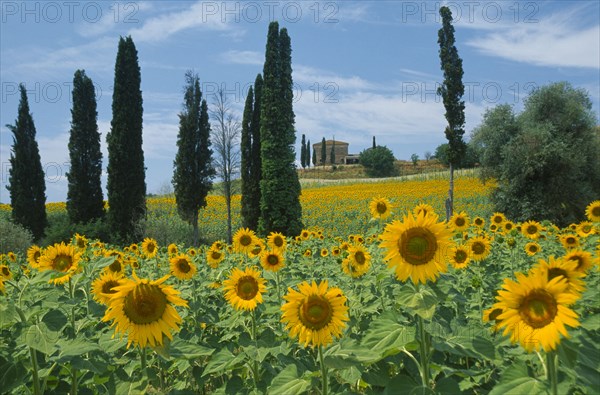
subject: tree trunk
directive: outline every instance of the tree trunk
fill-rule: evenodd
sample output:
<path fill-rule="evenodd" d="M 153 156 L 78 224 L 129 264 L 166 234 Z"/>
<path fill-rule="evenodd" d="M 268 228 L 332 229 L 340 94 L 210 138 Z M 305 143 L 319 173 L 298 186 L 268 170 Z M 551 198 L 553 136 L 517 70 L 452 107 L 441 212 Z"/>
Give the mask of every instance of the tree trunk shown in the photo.
<path fill-rule="evenodd" d="M 224 182 L 225 194 L 226 205 L 227 215 L 227 241 L 230 245 L 231 244 L 232 240 L 232 231 L 231 208 L 231 187 L 229 179 L 228 181 Z"/>
<path fill-rule="evenodd" d="M 446 220 L 449 221 L 451 216 L 453 215 L 453 201 L 454 179 L 454 167 L 452 163 L 450 163 L 450 174 L 449 193 L 448 197 L 446 201 Z"/>
<path fill-rule="evenodd" d="M 198 218 L 198 211 L 195 211 L 193 215 L 193 246 L 195 247 L 199 246 L 199 237 Z"/>

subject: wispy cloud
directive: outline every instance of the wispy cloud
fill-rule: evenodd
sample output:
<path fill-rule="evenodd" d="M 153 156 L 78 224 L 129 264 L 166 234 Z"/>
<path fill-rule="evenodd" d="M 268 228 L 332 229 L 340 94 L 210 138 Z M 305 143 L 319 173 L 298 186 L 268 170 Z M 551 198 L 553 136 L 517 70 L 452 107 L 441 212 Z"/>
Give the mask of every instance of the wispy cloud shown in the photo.
<path fill-rule="evenodd" d="M 240 50 L 230 50 L 220 54 L 219 57 L 222 62 L 234 64 L 255 65 L 263 66 L 264 62 L 264 54 L 256 51 Z"/>

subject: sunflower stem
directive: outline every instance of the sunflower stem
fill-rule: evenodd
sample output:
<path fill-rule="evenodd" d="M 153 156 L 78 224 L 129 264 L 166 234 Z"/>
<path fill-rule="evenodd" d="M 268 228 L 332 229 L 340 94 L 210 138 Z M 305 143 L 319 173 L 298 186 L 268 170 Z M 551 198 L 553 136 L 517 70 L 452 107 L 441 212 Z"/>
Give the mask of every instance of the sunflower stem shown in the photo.
<path fill-rule="evenodd" d="M 279 271 L 277 271 L 276 273 L 275 271 L 276 279 L 276 287 L 278 298 L 278 302 L 280 306 L 282 303 L 282 299 L 280 287 L 280 278 Z M 284 331 L 283 323 L 280 321 L 279 320 L 279 325 L 282 332 Z"/>
<path fill-rule="evenodd" d="M 42 393 L 40 388 L 39 377 L 38 371 L 39 371 L 38 363 L 37 358 L 36 351 L 31 347 L 29 347 L 31 363 L 32 363 L 33 371 L 33 376 L 34 394 L 37 395 L 41 395 Z"/>
<path fill-rule="evenodd" d="M 255 348 L 258 349 L 257 338 L 256 314 L 256 309 L 254 309 L 251 314 L 252 320 L 252 333 L 251 335 L 253 340 L 255 344 Z M 253 361 L 253 376 L 255 387 L 258 391 L 258 387 L 259 377 L 258 378 L 259 371 L 259 367 L 258 360 L 255 358 Z"/>
<path fill-rule="evenodd" d="M 141 366 L 143 372 L 147 377 L 147 365 L 146 352 L 146 348 L 144 347 L 140 347 Z"/>
<path fill-rule="evenodd" d="M 550 351 L 546 353 L 547 359 L 547 366 L 548 378 L 550 385 L 552 395 L 558 395 L 557 387 L 558 383 L 557 358 L 556 351 Z"/>
<path fill-rule="evenodd" d="M 324 363 L 322 345 L 318 345 L 318 353 L 321 370 L 322 382 L 322 395 L 328 395 L 328 382 L 327 369 Z"/>
<path fill-rule="evenodd" d="M 418 315 L 419 337 L 420 353 L 421 369 L 421 373 L 422 383 L 424 387 L 429 387 L 429 372 L 428 349 L 428 341 L 423 319 L 420 315 Z"/>
<path fill-rule="evenodd" d="M 76 395 L 78 390 L 77 373 L 78 375 L 77 369 L 71 365 L 71 381 L 72 379 L 71 388 L 71 395 Z M 71 316 L 70 318 L 73 336 L 75 339 L 77 334 L 76 331 L 75 318 L 76 308 L 74 304 L 71 310 Z M 74 300 L 74 295 L 75 289 L 70 276 L 68 280 L 69 293 L 71 300 Z"/>

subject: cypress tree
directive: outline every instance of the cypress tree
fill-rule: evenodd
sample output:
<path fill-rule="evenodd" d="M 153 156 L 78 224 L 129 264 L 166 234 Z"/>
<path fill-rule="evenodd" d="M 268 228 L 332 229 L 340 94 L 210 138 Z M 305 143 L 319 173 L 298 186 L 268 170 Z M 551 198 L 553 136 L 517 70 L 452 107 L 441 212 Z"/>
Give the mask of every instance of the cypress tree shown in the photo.
<path fill-rule="evenodd" d="M 316 166 L 317 164 L 317 158 L 316 151 L 317 150 L 313 149 L 312 156 L 312 162 L 313 166 Z"/>
<path fill-rule="evenodd" d="M 452 25 L 452 14 L 449 8 L 445 6 L 440 8 L 439 12 L 442 18 L 442 26 L 438 33 L 439 55 L 444 77 L 444 81 L 438 89 L 437 93 L 442 96 L 444 106 L 446 110 L 445 114 L 448 124 L 445 130 L 445 134 L 448 141 L 448 156 L 450 167 L 450 178 L 449 195 L 446 201 L 446 210 L 447 220 L 452 216 L 453 208 L 454 170 L 459 164 L 466 149 L 463 139 L 465 119 L 464 109 L 466 104 L 461 99 L 464 94 L 464 86 L 462 82 L 463 72 L 462 61 L 455 46 L 454 29 Z"/>
<path fill-rule="evenodd" d="M 376 140 L 374 135 L 373 137 L 372 148 L 376 148 Z"/>
<path fill-rule="evenodd" d="M 306 146 L 305 158 L 305 162 L 306 166 L 310 168 L 311 160 L 311 155 L 310 140 L 308 140 Z"/>
<path fill-rule="evenodd" d="M 306 168 L 306 145 L 305 136 L 303 133 L 301 143 L 301 165 L 303 169 Z"/>
<path fill-rule="evenodd" d="M 254 97 L 253 88 L 250 87 L 246 98 L 242 120 L 241 141 L 240 143 L 241 161 L 240 171 L 241 175 L 241 206 L 242 226 L 249 229 L 249 221 L 252 208 L 250 205 L 251 199 L 251 185 L 252 145 L 252 137 L 251 130 L 253 111 L 253 105 Z"/>
<path fill-rule="evenodd" d="M 326 141 L 324 137 L 322 138 L 321 147 L 321 163 L 323 167 L 326 163 Z"/>
<path fill-rule="evenodd" d="M 36 130 L 32 116 L 30 112 L 25 86 L 20 84 L 20 101 L 18 109 L 18 115 L 14 125 L 5 125 L 13 134 L 13 144 L 10 159 L 9 181 L 7 188 L 10 193 L 13 222 L 21 225 L 30 231 L 36 240 L 42 239 L 47 223 L 47 217 L 45 207 L 46 200 L 44 174 L 41 163 L 38 145 L 36 141 Z"/>
<path fill-rule="evenodd" d="M 334 139 L 331 147 L 330 156 L 330 162 L 332 166 L 335 164 L 335 141 Z"/>
<path fill-rule="evenodd" d="M 101 184 L 102 162 L 102 155 L 100 145 L 100 136 L 97 123 L 97 106 L 94 86 L 92 80 L 86 75 L 84 70 L 77 70 L 74 75 L 72 97 L 72 108 L 71 113 L 72 117 L 69 144 L 70 168 L 67 174 L 68 184 L 68 189 L 66 207 L 71 223 L 85 223 L 104 216 L 104 209 L 103 194 Z"/>
<path fill-rule="evenodd" d="M 140 89 L 141 77 L 136 47 L 131 37 L 124 38 L 120 37 L 115 67 L 115 75 L 113 93 L 111 130 L 107 136 L 109 158 L 108 165 L 108 177 L 107 188 L 109 205 L 108 220 L 112 232 L 116 239 L 123 242 L 132 241 L 140 238 L 142 234 L 136 234 L 136 225 L 146 214 L 146 203 L 145 198 L 146 192 L 144 158 L 142 146 L 142 118 L 143 114 L 142 93 Z"/>
<path fill-rule="evenodd" d="M 211 129 L 208 120 L 208 111 L 206 103 L 202 98 L 198 76 L 189 71 L 185 75 L 186 83 L 184 97 L 183 111 L 179 115 L 178 150 L 174 163 L 173 184 L 178 212 L 181 218 L 193 226 L 193 239 L 194 245 L 198 245 L 199 241 L 198 226 L 198 213 L 199 209 L 206 206 L 206 197 L 212 186 L 213 173 L 209 134 Z"/>
<path fill-rule="evenodd" d="M 269 26 L 263 75 L 264 79 L 261 106 L 261 151 L 262 163 L 261 198 L 261 216 L 259 222 L 259 232 L 264 235 L 273 231 L 282 233 L 288 236 L 294 236 L 299 234 L 303 226 L 301 221 L 300 186 L 295 166 L 296 157 L 294 148 L 295 140 L 291 54 L 291 43 L 286 29 L 279 30 L 278 22 L 271 22 Z"/>

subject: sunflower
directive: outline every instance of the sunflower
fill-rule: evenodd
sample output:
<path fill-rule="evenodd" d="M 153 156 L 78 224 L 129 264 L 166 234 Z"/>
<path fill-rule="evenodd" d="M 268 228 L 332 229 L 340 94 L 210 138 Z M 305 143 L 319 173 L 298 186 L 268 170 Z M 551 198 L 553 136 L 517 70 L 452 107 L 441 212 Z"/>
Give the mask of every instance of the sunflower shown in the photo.
<path fill-rule="evenodd" d="M 391 215 L 391 210 L 393 207 L 389 200 L 385 198 L 373 198 L 369 204 L 370 211 L 373 218 L 379 219 L 383 220 L 387 218 Z"/>
<path fill-rule="evenodd" d="M 540 237 L 540 233 L 543 229 L 540 223 L 536 221 L 531 220 L 523 223 L 522 223 L 521 227 L 521 231 L 524 236 L 530 239 L 534 240 L 539 238 Z"/>
<path fill-rule="evenodd" d="M 577 233 L 579 236 L 584 238 L 596 233 L 596 228 L 595 230 L 594 224 L 588 221 L 583 221 L 578 224 L 576 229 Z"/>
<path fill-rule="evenodd" d="M 276 272 L 285 266 L 285 259 L 280 249 L 274 249 L 270 251 L 268 250 L 263 251 L 260 256 L 260 263 L 264 270 L 269 271 Z"/>
<path fill-rule="evenodd" d="M 370 267 L 371 263 L 371 256 L 368 251 L 363 245 L 359 244 L 354 245 L 349 247 L 348 251 L 348 255 L 342 262 L 342 268 L 344 272 L 352 277 L 357 278 L 367 273 Z"/>
<path fill-rule="evenodd" d="M 191 258 L 185 254 L 180 254 L 169 259 L 171 273 L 177 278 L 181 280 L 188 280 L 192 278 L 196 274 L 197 270 L 196 266 L 192 262 Z"/>
<path fill-rule="evenodd" d="M 446 248 L 450 242 L 451 233 L 443 222 L 437 222 L 437 216 L 422 212 L 415 217 L 410 213 L 403 218 L 403 223 L 397 220 L 385 226 L 384 233 L 379 237 L 382 241 L 379 248 L 387 248 L 387 253 L 384 259 L 389 267 L 395 267 L 396 276 L 400 280 L 405 281 L 410 277 L 414 284 L 419 282 L 424 283 L 428 280 L 435 281 L 439 273 L 447 271 L 447 264 L 445 258 Z"/>
<path fill-rule="evenodd" d="M 5 283 L 4 285 L 4 280 L 1 276 L 0 278 L 0 294 L 5 294 L 6 292 Z"/>
<path fill-rule="evenodd" d="M 187 307 L 187 302 L 179 297 L 180 292 L 168 285 L 162 284 L 171 276 L 167 275 L 157 280 L 140 279 L 133 273 L 134 279 L 124 279 L 124 284 L 113 288 L 115 292 L 110 299 L 108 308 L 102 321 L 113 321 L 111 327 L 115 327 L 115 335 L 128 336 L 127 348 L 132 344 L 142 348 L 148 345 L 155 347 L 163 344 L 163 334 L 172 340 L 172 331 L 177 331 L 182 320 L 174 306 L 182 306 Z"/>
<path fill-rule="evenodd" d="M 196 256 L 197 252 L 197 250 L 195 248 L 191 247 L 187 250 L 187 254 L 192 257 Z"/>
<path fill-rule="evenodd" d="M 580 243 L 579 242 L 579 238 L 574 234 L 567 234 L 559 236 L 559 239 L 561 243 L 565 249 L 570 250 L 579 247 Z"/>
<path fill-rule="evenodd" d="M 158 252 L 158 246 L 157 241 L 151 238 L 145 238 L 142 243 L 142 251 L 146 256 L 147 258 L 151 258 L 155 257 Z"/>
<path fill-rule="evenodd" d="M 436 217 L 438 217 L 433 208 L 431 205 L 424 203 L 420 203 L 422 204 L 419 204 L 413 208 L 413 214 L 416 218 L 421 212 L 426 216 L 432 215 Z"/>
<path fill-rule="evenodd" d="M 467 214 L 463 211 L 463 212 L 453 214 L 451 218 L 450 219 L 449 223 L 452 229 L 456 232 L 463 231 L 467 229 L 468 229 L 470 220 Z"/>
<path fill-rule="evenodd" d="M 311 233 L 311 232 L 305 229 L 303 229 L 299 235 L 302 240 L 306 240 L 310 237 Z"/>
<path fill-rule="evenodd" d="M 333 246 L 331 249 L 331 252 L 332 256 L 339 256 L 341 253 L 341 248 L 337 246 Z"/>
<path fill-rule="evenodd" d="M 94 296 L 94 300 L 101 304 L 107 305 L 108 307 L 112 294 L 116 293 L 114 288 L 121 285 L 125 284 L 125 279 L 120 275 L 116 274 L 112 272 L 105 272 L 100 274 L 100 277 L 94 280 L 91 285 L 91 292 Z"/>
<path fill-rule="evenodd" d="M 525 245 L 525 251 L 529 256 L 533 256 L 538 253 L 541 250 L 541 246 L 536 242 L 530 242 Z"/>
<path fill-rule="evenodd" d="M 326 248 L 322 248 L 320 251 L 320 256 L 323 257 L 327 257 L 329 254 L 329 250 Z"/>
<path fill-rule="evenodd" d="M 214 269 L 218 268 L 218 266 L 224 259 L 225 255 L 223 251 L 212 247 L 207 250 L 206 254 L 207 262 L 210 267 Z"/>
<path fill-rule="evenodd" d="M 17 258 L 15 253 L 11 251 L 7 253 L 7 256 L 10 261 L 14 263 L 14 261 L 15 263 Z"/>
<path fill-rule="evenodd" d="M 495 308 L 491 307 L 493 308 L 488 309 L 483 312 L 483 321 L 485 322 L 489 322 L 493 321 L 494 325 L 492 329 L 494 333 L 498 331 L 499 330 L 499 326 L 502 321 L 503 320 L 498 319 L 498 316 L 502 314 L 503 310 L 499 308 Z"/>
<path fill-rule="evenodd" d="M 567 280 L 568 284 L 567 292 L 568 291 L 579 295 L 584 291 L 585 287 L 583 280 L 581 278 L 585 276 L 585 274 L 577 270 L 577 264 L 575 261 L 563 259 L 565 257 L 556 259 L 551 255 L 547 261 L 540 259 L 537 264 L 531 271 L 540 271 L 546 274 L 549 282 L 554 278 L 562 276 Z"/>
<path fill-rule="evenodd" d="M 593 222 L 600 222 L 600 200 L 596 200 L 596 201 L 591 202 L 586 208 L 585 212 L 588 219 Z"/>
<path fill-rule="evenodd" d="M 510 338 L 513 343 L 519 342 L 528 352 L 542 348 L 546 351 L 554 350 L 560 341 L 560 334 L 568 338 L 568 334 L 565 324 L 571 327 L 579 327 L 578 315 L 568 307 L 578 300 L 578 296 L 567 291 L 569 284 L 562 275 L 549 280 L 547 274 L 540 271 L 536 271 L 527 276 L 521 273 L 516 273 L 516 281 L 509 279 L 504 279 L 503 290 L 498 291 L 497 301 L 492 307 L 501 309 L 502 313 L 496 317 L 502 321 L 498 324 L 498 328 L 504 328 L 503 335 L 510 334 Z"/>
<path fill-rule="evenodd" d="M 234 248 L 236 252 L 246 254 L 252 250 L 257 242 L 257 238 L 254 231 L 247 228 L 242 228 L 237 231 L 233 237 L 233 242 Z"/>
<path fill-rule="evenodd" d="M 213 248 L 218 250 L 222 250 L 226 245 L 223 240 L 218 240 L 214 242 L 213 242 L 210 248 Z"/>
<path fill-rule="evenodd" d="M 254 310 L 258 304 L 263 302 L 262 294 L 266 292 L 265 279 L 260 276 L 260 272 L 248 266 L 244 271 L 237 268 L 233 269 L 228 279 L 222 282 L 226 300 L 237 310 Z"/>
<path fill-rule="evenodd" d="M 507 220 L 502 224 L 503 230 L 504 233 L 507 234 L 513 230 L 514 228 L 515 230 L 515 224 L 511 221 Z"/>
<path fill-rule="evenodd" d="M 312 256 L 312 252 L 311 249 L 306 249 L 303 254 L 304 257 L 310 257 Z"/>
<path fill-rule="evenodd" d="M 62 242 L 59 244 L 55 244 L 46 248 L 39 261 L 39 265 L 38 269 L 41 271 L 52 270 L 59 273 L 63 273 L 63 275 L 49 281 L 56 285 L 68 282 L 70 279 L 79 269 L 78 265 L 81 257 L 81 253 L 77 251 L 73 245 L 66 245 Z"/>
<path fill-rule="evenodd" d="M 450 249 L 449 256 L 448 254 L 448 259 L 452 266 L 456 269 L 462 269 L 467 267 L 470 261 L 470 256 L 469 258 L 470 251 L 469 247 L 465 245 L 456 245 Z"/>
<path fill-rule="evenodd" d="M 473 220 L 473 224 L 478 227 L 481 228 L 485 225 L 485 220 L 483 218 L 479 217 L 475 217 Z"/>
<path fill-rule="evenodd" d="M 252 247 L 248 252 L 247 255 L 251 258 L 259 257 L 261 253 L 265 250 L 265 245 L 263 241 L 260 238 L 256 237 L 255 240 L 256 241 Z"/>
<path fill-rule="evenodd" d="M 78 248 L 82 250 L 85 250 L 88 244 L 88 239 L 83 235 L 78 234 L 80 233 L 76 233 L 74 236 L 74 243 L 77 247 Z"/>
<path fill-rule="evenodd" d="M 177 245 L 173 244 L 169 244 L 167 248 L 167 251 L 169 255 L 177 255 L 178 253 L 178 249 Z"/>
<path fill-rule="evenodd" d="M 567 253 L 564 257 L 565 260 L 572 261 L 576 261 L 576 266 L 575 270 L 584 273 L 591 267 L 593 263 L 592 254 L 589 252 L 577 249 L 574 249 Z"/>
<path fill-rule="evenodd" d="M 489 227 L 489 230 L 492 232 L 496 232 L 498 229 L 498 225 L 494 223 L 491 223 Z"/>
<path fill-rule="evenodd" d="M 267 238 L 267 246 L 273 250 L 277 249 L 283 251 L 286 249 L 287 245 L 287 241 L 284 235 L 280 233 L 276 232 L 271 232 Z"/>
<path fill-rule="evenodd" d="M 130 245 L 129 248 L 130 251 L 136 253 L 134 254 L 139 254 L 139 248 L 138 244 L 134 243 Z"/>
<path fill-rule="evenodd" d="M 2 264 L 1 266 L 0 264 L 0 278 L 2 278 L 4 280 L 8 280 L 12 279 L 12 273 L 7 265 Z"/>
<path fill-rule="evenodd" d="M 105 267 L 104 270 L 106 272 L 111 272 L 118 275 L 123 275 L 125 268 L 123 261 L 124 261 L 124 254 L 121 253 L 115 250 L 112 250 L 105 253 L 105 257 L 114 257 L 113 262 Z"/>
<path fill-rule="evenodd" d="M 506 216 L 502 213 L 494 212 L 490 219 L 490 223 L 495 224 L 496 224 L 497 227 L 501 226 L 507 220 Z"/>
<path fill-rule="evenodd" d="M 39 260 L 43 252 L 41 248 L 40 247 L 36 245 L 31 245 L 27 251 L 27 257 L 29 265 L 33 268 L 38 268 L 39 266 Z"/>
<path fill-rule="evenodd" d="M 478 236 L 469 240 L 468 245 L 470 252 L 470 257 L 475 261 L 480 261 L 484 259 L 489 255 L 490 251 L 490 240 L 483 236 Z"/>

